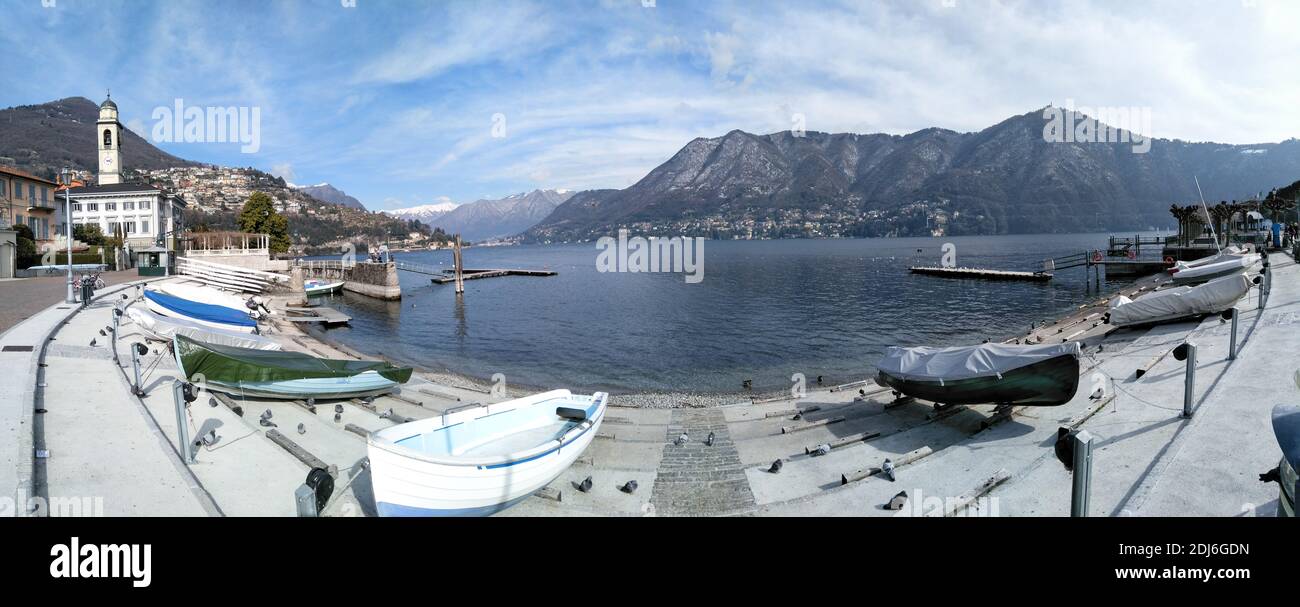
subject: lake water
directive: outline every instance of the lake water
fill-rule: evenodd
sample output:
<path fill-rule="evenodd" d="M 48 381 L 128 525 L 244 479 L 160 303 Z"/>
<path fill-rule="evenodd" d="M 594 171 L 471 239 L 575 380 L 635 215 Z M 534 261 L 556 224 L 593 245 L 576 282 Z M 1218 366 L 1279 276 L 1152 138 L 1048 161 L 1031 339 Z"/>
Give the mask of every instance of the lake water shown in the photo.
<path fill-rule="evenodd" d="M 322 301 L 354 317 L 350 326 L 328 330 L 327 335 L 358 350 L 430 369 L 447 370 L 483 378 L 502 372 L 509 384 L 589 390 L 718 392 L 739 390 L 747 378 L 756 389 L 789 387 L 791 374 L 803 372 L 811 385 L 820 374 L 828 383 L 864 379 L 887 345 L 963 345 L 1025 333 L 1032 322 L 1056 316 L 1097 295 L 1088 292 L 1082 267 L 1060 271 L 1050 283 L 957 280 L 909 274 L 909 265 L 939 265 L 944 243 L 954 244 L 957 265 L 1020 270 L 1039 270 L 1043 259 L 1104 248 L 1105 234 L 833 240 L 709 241 L 705 244 L 703 281 L 689 285 L 679 273 L 599 273 L 596 244 L 471 248 L 464 251 L 467 268 L 522 268 L 558 270 L 555 277 L 508 277 L 466 281 L 464 297 L 457 298 L 452 285 L 432 285 L 427 275 L 400 272 L 404 299 L 388 303 L 348 293 Z M 450 251 L 397 254 L 399 260 L 452 267 Z M 1112 280 L 1101 287 L 1112 290 L 1121 284 Z"/>

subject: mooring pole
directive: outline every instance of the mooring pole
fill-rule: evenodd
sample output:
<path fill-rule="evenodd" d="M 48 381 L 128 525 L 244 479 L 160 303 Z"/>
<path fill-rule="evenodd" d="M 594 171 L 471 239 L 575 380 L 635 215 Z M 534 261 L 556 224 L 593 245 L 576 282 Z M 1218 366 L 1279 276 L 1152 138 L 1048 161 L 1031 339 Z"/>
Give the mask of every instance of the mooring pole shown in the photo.
<path fill-rule="evenodd" d="M 1087 517 L 1089 511 L 1092 458 L 1093 436 L 1085 430 L 1081 430 L 1073 435 L 1073 459 L 1072 472 L 1073 478 L 1071 512 L 1071 517 Z"/>
<path fill-rule="evenodd" d="M 455 239 L 454 246 L 454 252 L 455 291 L 458 295 L 464 293 L 463 272 L 463 262 L 461 236 L 458 234 Z"/>
<path fill-rule="evenodd" d="M 178 450 L 186 464 L 193 464 L 195 461 L 189 439 L 189 430 L 186 417 L 186 402 L 184 394 L 185 382 L 176 379 L 173 383 L 173 394 L 176 414 Z"/>
<path fill-rule="evenodd" d="M 1237 347 L 1238 325 L 1239 310 L 1235 307 L 1228 309 L 1228 313 L 1231 314 L 1231 324 L 1230 341 L 1229 360 L 1235 360 L 1237 356 Z"/>

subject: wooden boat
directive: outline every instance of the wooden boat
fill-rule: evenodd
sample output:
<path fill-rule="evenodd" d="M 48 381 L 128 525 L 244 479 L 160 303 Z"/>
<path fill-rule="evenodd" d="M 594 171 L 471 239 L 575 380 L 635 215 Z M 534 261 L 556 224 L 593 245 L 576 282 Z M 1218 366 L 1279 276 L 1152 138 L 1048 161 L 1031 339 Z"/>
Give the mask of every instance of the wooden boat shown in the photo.
<path fill-rule="evenodd" d="M 343 281 L 338 281 L 332 282 L 321 280 L 308 280 L 304 282 L 304 290 L 306 295 L 311 296 L 320 296 L 340 291 L 344 283 Z"/>
<path fill-rule="evenodd" d="M 1252 285 L 1252 280 L 1244 274 L 1235 274 L 1215 279 L 1195 287 L 1182 286 L 1156 291 L 1134 300 L 1121 296 L 1113 303 L 1107 315 L 1107 322 L 1118 327 L 1147 325 L 1221 312 L 1231 307 L 1247 293 Z"/>
<path fill-rule="evenodd" d="M 199 342 L 183 335 L 173 337 L 174 353 L 182 375 L 190 379 L 200 375 L 208 388 L 235 395 L 283 399 L 331 399 L 350 398 L 388 393 L 410 379 L 412 368 L 398 367 L 384 361 L 324 359 L 297 352 L 250 349 Z"/>
<path fill-rule="evenodd" d="M 168 317 L 159 315 L 142 308 L 133 306 L 126 309 L 126 314 L 140 329 L 146 337 L 158 341 L 171 342 L 173 337 L 178 334 L 206 343 L 264 350 L 278 350 L 283 349 L 279 343 L 268 338 L 243 332 L 209 327 L 180 317 Z"/>
<path fill-rule="evenodd" d="M 371 433 L 368 442 L 374 499 L 380 516 L 474 516 L 492 514 L 515 504 L 551 482 L 579 457 L 596 435 L 606 409 L 607 394 L 575 395 L 567 390 L 555 390 L 519 399 L 448 412 L 440 417 L 406 423 Z"/>
<path fill-rule="evenodd" d="M 249 312 L 221 306 L 196 302 L 153 290 L 146 290 L 143 294 L 147 306 L 151 311 L 164 316 L 182 318 L 212 328 L 240 331 L 252 333 L 256 330 L 256 321 L 250 316 Z"/>
<path fill-rule="evenodd" d="M 876 383 L 909 396 L 945 405 L 1004 404 L 1026 406 L 1054 406 L 1063 404 L 1072 399 L 1078 387 L 1081 346 L 1077 341 L 1062 344 L 1040 345 L 983 344 L 975 346 L 941 348 L 921 347 L 890 347 L 877 365 Z"/>

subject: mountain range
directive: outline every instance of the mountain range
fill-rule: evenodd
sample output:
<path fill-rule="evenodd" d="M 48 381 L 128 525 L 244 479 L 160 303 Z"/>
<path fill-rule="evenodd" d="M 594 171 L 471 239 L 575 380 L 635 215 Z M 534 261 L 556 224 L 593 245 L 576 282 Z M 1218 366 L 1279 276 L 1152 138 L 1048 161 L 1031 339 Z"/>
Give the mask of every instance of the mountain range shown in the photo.
<path fill-rule="evenodd" d="M 824 218 L 839 235 L 868 236 L 900 234 L 901 214 L 915 205 L 944 210 L 951 233 L 1077 232 L 1104 229 L 1138 229 L 1170 223 L 1169 204 L 1193 202 L 1198 196 L 1194 178 L 1198 178 L 1208 200 L 1245 198 L 1294 181 L 1300 174 L 1300 140 L 1254 145 L 1233 145 L 1152 138 L 1145 153 L 1123 137 L 1097 142 L 1053 141 L 1044 134 L 1051 113 L 1061 111 L 1075 123 L 1092 119 L 1048 106 L 969 134 L 934 127 L 905 135 L 793 132 L 756 135 L 737 130 L 715 138 L 697 138 L 627 189 L 586 191 L 574 196 L 526 233 L 529 240 L 583 240 L 612 233 L 617 228 L 736 233 L 738 226 L 784 222 L 796 225 L 810 217 Z M 928 222 L 913 223 L 914 231 L 930 227 Z"/>
<path fill-rule="evenodd" d="M 386 211 L 390 215 L 405 219 L 417 219 L 429 226 L 442 229 L 449 234 L 459 233 L 465 239 L 476 241 L 507 238 L 522 233 L 547 217 L 559 206 L 575 195 L 571 192 L 562 190 L 535 190 L 530 192 L 516 194 L 499 199 L 483 199 L 457 206 L 446 203 Z"/>
<path fill-rule="evenodd" d="M 317 185 L 307 186 L 301 186 L 289 184 L 290 187 L 325 202 L 336 204 L 360 210 L 367 210 L 363 203 L 328 183 L 322 183 Z"/>

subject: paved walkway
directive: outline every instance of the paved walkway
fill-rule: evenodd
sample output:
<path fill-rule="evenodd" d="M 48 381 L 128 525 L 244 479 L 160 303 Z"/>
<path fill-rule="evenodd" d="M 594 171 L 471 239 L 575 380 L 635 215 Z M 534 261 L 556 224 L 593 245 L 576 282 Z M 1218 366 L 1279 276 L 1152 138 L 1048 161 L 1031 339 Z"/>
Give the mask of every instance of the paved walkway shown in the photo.
<path fill-rule="evenodd" d="M 66 273 L 54 276 L 45 276 L 30 278 L 0 280 L 0 333 L 5 331 L 53 304 L 65 301 L 66 295 Z M 107 287 L 139 279 L 137 271 L 133 269 L 115 272 L 105 272 L 100 275 Z"/>

